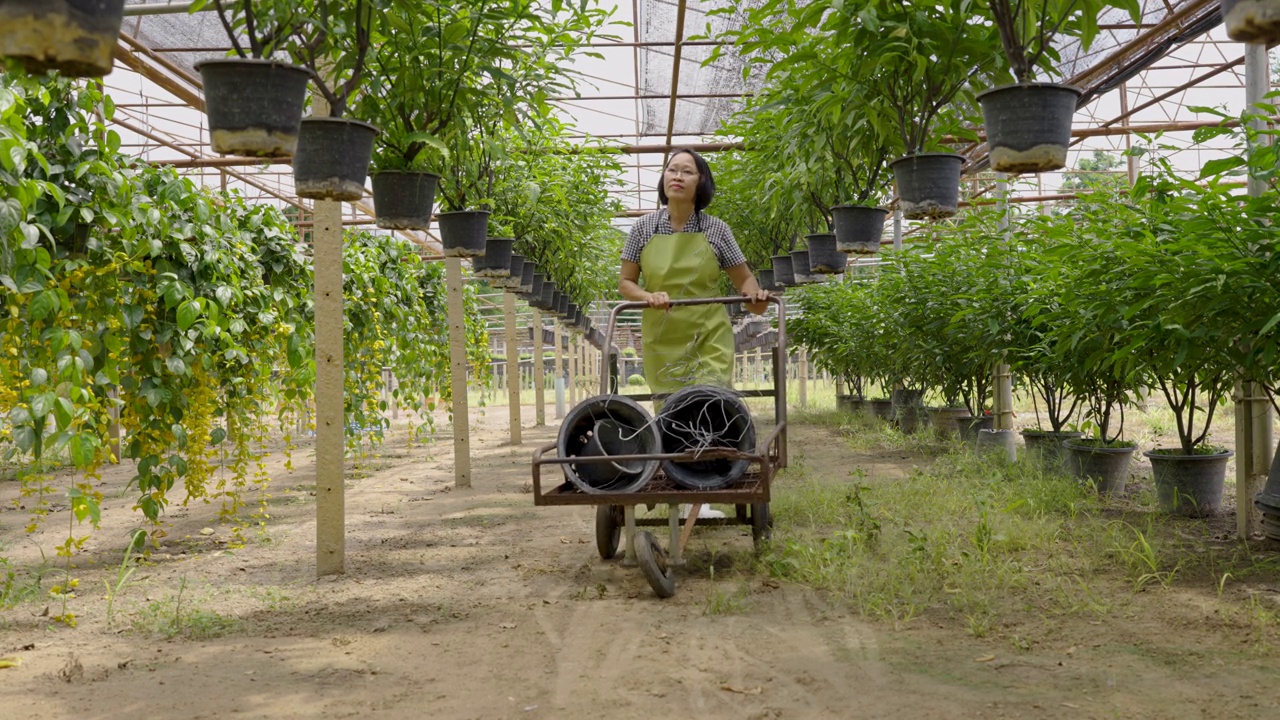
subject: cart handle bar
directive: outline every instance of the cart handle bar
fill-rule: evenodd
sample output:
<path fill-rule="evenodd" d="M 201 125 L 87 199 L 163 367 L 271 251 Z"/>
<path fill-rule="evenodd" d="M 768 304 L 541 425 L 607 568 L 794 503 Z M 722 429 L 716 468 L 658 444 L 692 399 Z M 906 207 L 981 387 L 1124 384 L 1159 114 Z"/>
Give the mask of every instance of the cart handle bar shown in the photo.
<path fill-rule="evenodd" d="M 605 358 L 609 357 L 612 346 L 612 340 L 617 318 L 622 311 L 649 308 L 649 303 L 641 301 L 627 301 L 617 305 L 611 310 L 604 338 L 603 349 Z M 729 304 L 737 302 L 752 303 L 748 296 L 724 296 L 722 297 L 673 300 L 669 303 L 669 307 L 691 306 L 715 304 Z M 778 342 L 780 347 L 785 347 L 786 327 L 786 305 L 782 296 L 771 293 L 766 301 L 778 305 Z M 601 370 L 601 395 L 609 393 L 609 374 Z"/>

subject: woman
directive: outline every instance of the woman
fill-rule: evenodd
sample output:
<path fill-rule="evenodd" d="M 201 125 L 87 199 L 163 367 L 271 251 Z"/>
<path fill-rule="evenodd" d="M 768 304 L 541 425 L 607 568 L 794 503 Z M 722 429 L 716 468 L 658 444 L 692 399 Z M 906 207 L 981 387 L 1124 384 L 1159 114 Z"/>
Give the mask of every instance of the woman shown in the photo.
<path fill-rule="evenodd" d="M 671 153 L 657 191 L 663 208 L 640 219 L 633 227 L 622 252 L 619 290 L 625 299 L 649 304 L 642 317 L 643 364 L 647 381 L 654 393 L 670 393 L 689 384 L 732 385 L 733 336 L 726 306 L 719 304 L 672 308 L 670 300 L 717 297 L 721 270 L 727 274 L 740 293 L 752 299 L 747 308 L 756 313 L 764 313 L 769 294 L 761 289 L 726 223 L 701 212 L 710 204 L 716 188 L 707 162 L 693 150 L 681 149 Z"/>

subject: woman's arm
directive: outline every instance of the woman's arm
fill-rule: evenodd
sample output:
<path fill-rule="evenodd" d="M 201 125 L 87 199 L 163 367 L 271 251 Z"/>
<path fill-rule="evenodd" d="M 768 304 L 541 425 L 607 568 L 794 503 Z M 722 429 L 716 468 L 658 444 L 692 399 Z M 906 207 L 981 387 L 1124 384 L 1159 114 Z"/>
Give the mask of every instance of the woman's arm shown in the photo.
<path fill-rule="evenodd" d="M 726 271 L 731 280 L 740 293 L 755 300 L 747 303 L 747 309 L 754 314 L 763 314 L 767 309 L 767 302 L 770 295 L 767 291 L 761 289 L 756 278 L 745 262 L 726 268 Z"/>
<path fill-rule="evenodd" d="M 663 292 L 653 293 L 648 292 L 639 286 L 638 282 L 641 270 L 640 265 L 634 262 L 623 260 L 621 266 L 619 285 L 619 292 L 626 299 L 631 301 L 646 302 L 653 308 L 662 309 L 669 307 L 670 300 L 668 294 Z"/>

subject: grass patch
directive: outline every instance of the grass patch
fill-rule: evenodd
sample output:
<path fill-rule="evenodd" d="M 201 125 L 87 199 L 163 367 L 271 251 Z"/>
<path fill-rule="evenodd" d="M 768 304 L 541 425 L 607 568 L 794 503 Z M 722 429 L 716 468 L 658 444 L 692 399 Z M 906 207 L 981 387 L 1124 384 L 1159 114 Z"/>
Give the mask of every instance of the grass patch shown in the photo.
<path fill-rule="evenodd" d="M 922 616 L 949 620 L 976 637 L 1001 636 L 1020 647 L 1027 645 L 1025 624 L 1035 617 L 1110 615 L 1142 593 L 1192 590 L 1203 593 L 1209 601 L 1248 587 L 1247 578 L 1274 577 L 1280 557 L 1251 550 L 1248 545 L 1216 540 L 1208 522 L 1158 515 L 1148 494 L 1113 504 L 1085 489 L 1079 482 L 1027 459 L 1012 463 L 955 450 L 911 470 L 904 479 L 876 480 L 855 469 L 844 478 L 820 477 L 800 463 L 788 469 L 786 489 L 775 493 L 772 504 L 775 521 L 774 540 L 760 558 L 761 569 L 775 577 L 820 588 L 846 600 L 862 614 L 900 623 Z M 1227 597 L 1222 622 L 1248 629 L 1254 648 L 1264 648 L 1280 635 L 1280 604 L 1255 592 L 1232 605 Z M 1172 599 L 1161 611 L 1191 612 Z M 866 447 L 868 442 L 853 435 L 854 447 Z"/>
<path fill-rule="evenodd" d="M 133 617 L 133 629 L 137 632 L 165 639 L 180 637 L 196 640 L 220 637 L 238 629 L 240 622 L 237 618 L 225 616 L 203 606 L 204 599 L 195 597 L 188 593 L 187 580 L 183 577 L 177 593 L 152 601 L 138 610 Z"/>

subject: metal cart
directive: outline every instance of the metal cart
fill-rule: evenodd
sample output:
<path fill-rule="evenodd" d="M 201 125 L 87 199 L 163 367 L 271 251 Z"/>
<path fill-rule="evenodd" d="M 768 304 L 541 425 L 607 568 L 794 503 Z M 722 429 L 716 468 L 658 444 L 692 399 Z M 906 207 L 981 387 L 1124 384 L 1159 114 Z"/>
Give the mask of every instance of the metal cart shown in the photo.
<path fill-rule="evenodd" d="M 683 551 L 696 522 L 706 525 L 750 524 L 757 548 L 769 535 L 772 522 L 769 510 L 770 486 L 777 470 L 787 465 L 786 344 L 785 301 L 777 295 L 769 299 L 778 307 L 778 325 L 772 349 L 773 388 L 738 392 L 743 397 L 774 397 L 775 428 L 752 454 L 723 448 L 696 452 L 562 458 L 556 456 L 557 444 L 542 446 L 533 453 L 532 480 L 535 505 L 596 505 L 596 544 L 601 558 L 611 559 L 616 555 L 624 528 L 627 539 L 624 565 L 638 565 L 656 594 L 662 598 L 672 597 L 675 589 L 673 568 L 683 563 Z M 714 459 L 748 460 L 750 464 L 746 475 L 732 486 L 713 490 L 690 490 L 678 486 L 661 470 L 645 485 L 635 492 L 598 494 L 586 493 L 567 481 L 543 490 L 542 467 L 594 462 L 659 461 L 693 462 Z M 644 302 L 625 302 L 612 309 L 604 336 L 600 394 L 617 393 L 616 354 L 611 348 L 617 318 L 621 312 L 648 307 Z M 702 505 L 727 504 L 735 506 L 734 517 L 698 519 Z M 672 306 L 723 304 L 748 301 L 746 297 L 722 297 L 672 301 Z M 636 518 L 637 505 L 653 505 L 668 504 L 668 518 Z M 666 550 L 650 532 L 637 530 L 637 526 L 656 526 L 667 525 L 671 536 Z M 651 393 L 626 396 L 637 401 L 666 397 Z M 681 526 L 678 505 L 694 506 Z"/>

